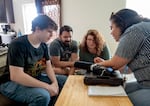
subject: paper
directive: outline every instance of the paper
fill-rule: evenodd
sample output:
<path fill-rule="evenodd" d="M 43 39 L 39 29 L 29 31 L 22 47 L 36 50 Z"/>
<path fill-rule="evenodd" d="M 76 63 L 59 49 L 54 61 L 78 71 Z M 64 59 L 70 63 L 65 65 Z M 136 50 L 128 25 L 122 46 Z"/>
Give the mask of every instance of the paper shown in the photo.
<path fill-rule="evenodd" d="M 88 86 L 88 95 L 91 96 L 127 96 L 127 95 L 122 86 Z"/>

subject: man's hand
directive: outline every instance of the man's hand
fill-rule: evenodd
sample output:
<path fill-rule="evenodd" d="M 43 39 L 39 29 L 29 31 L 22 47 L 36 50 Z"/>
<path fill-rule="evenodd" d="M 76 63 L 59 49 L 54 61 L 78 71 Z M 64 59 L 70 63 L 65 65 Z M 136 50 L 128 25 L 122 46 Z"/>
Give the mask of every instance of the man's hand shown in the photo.
<path fill-rule="evenodd" d="M 55 96 L 58 95 L 59 91 L 59 89 L 58 84 L 53 83 L 47 87 L 49 88 L 47 89 L 51 96 Z"/>
<path fill-rule="evenodd" d="M 105 60 L 99 57 L 95 57 L 94 59 L 94 63 L 99 63 L 104 61 Z"/>
<path fill-rule="evenodd" d="M 68 75 L 73 75 L 75 72 L 75 68 L 73 67 L 72 66 L 68 72 Z"/>

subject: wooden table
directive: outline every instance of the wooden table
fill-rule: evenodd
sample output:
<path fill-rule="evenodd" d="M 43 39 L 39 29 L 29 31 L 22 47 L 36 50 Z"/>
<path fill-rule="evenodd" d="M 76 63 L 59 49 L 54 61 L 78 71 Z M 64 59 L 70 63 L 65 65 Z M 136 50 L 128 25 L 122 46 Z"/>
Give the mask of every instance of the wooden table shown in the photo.
<path fill-rule="evenodd" d="M 118 97 L 106 96 L 88 96 L 88 91 L 87 93 L 88 87 L 89 86 L 84 85 L 83 80 L 83 76 L 75 75 L 70 75 L 67 80 L 57 100 L 55 106 L 133 106 L 131 102 L 127 96 Z"/>

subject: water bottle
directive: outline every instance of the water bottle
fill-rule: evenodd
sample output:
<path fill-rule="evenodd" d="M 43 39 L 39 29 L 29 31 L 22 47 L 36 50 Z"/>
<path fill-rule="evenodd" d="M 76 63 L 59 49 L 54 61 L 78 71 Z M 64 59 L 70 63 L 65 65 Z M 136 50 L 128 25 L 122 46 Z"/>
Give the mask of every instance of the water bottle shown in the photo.
<path fill-rule="evenodd" d="M 18 37 L 22 36 L 22 34 L 20 30 L 19 29 L 17 36 Z"/>

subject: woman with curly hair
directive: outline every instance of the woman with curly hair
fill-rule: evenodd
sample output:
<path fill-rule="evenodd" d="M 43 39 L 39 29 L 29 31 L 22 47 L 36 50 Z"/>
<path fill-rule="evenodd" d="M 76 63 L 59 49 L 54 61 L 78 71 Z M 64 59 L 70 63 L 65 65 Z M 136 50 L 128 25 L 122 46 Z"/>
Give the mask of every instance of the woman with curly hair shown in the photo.
<path fill-rule="evenodd" d="M 102 36 L 97 30 L 91 29 L 89 30 L 88 30 L 81 43 L 79 47 L 80 48 L 79 55 L 81 61 L 94 62 L 94 59 L 99 58 L 106 60 L 108 60 L 110 57 L 109 51 L 104 40 Z"/>

